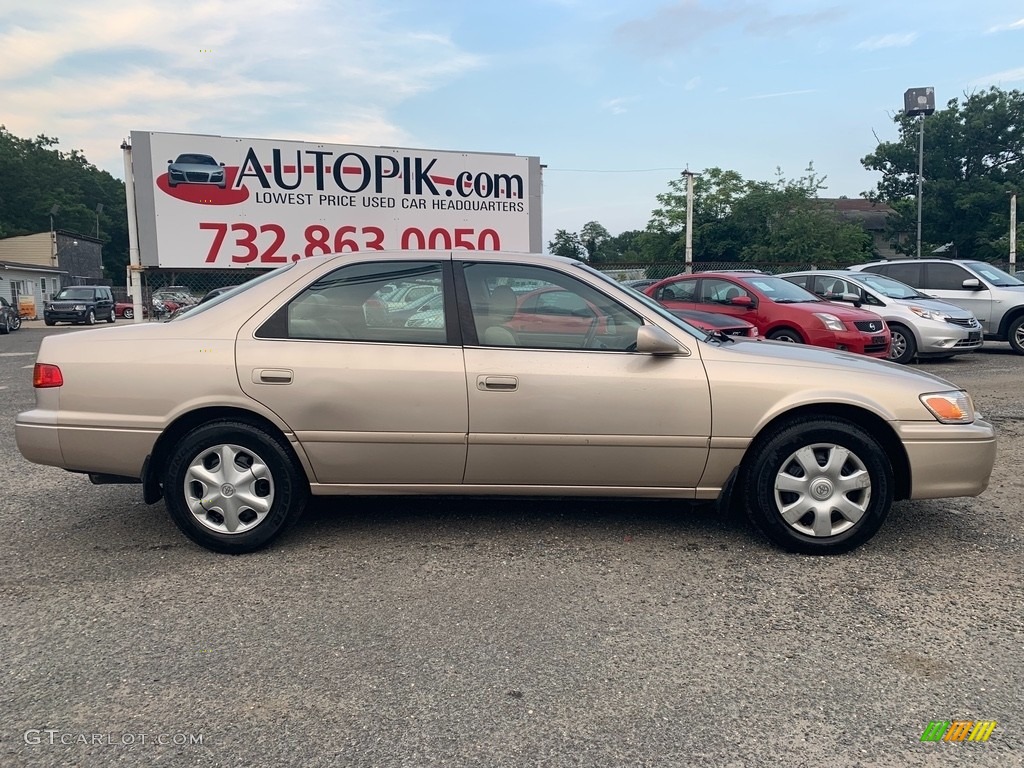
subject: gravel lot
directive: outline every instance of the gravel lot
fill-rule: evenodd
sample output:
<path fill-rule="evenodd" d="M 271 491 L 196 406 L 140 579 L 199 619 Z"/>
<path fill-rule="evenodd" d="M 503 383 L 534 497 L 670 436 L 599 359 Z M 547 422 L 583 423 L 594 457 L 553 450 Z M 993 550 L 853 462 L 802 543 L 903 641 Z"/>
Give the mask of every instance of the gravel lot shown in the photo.
<path fill-rule="evenodd" d="M 7 766 L 719 766 L 1024 766 L 1024 590 L 1024 503 L 1024 360 L 999 343 L 954 361 L 919 365 L 970 389 L 980 410 L 997 425 L 1001 443 L 991 487 L 980 498 L 899 503 L 876 539 L 851 555 L 824 559 L 785 554 L 767 544 L 741 521 L 719 518 L 711 507 L 656 501 L 342 499 L 315 505 L 297 529 L 268 551 L 241 557 L 211 555 L 180 536 L 161 506 L 145 506 L 138 486 L 91 486 L 85 478 L 22 461 L 14 445 L 13 416 L 33 403 L 29 367 L 43 335 L 69 331 L 30 325 L 0 340 L 0 459 L 3 463 L 0 557 L 0 765 Z M 930 720 L 997 720 L 988 743 L 922 743 L 919 739 Z"/>

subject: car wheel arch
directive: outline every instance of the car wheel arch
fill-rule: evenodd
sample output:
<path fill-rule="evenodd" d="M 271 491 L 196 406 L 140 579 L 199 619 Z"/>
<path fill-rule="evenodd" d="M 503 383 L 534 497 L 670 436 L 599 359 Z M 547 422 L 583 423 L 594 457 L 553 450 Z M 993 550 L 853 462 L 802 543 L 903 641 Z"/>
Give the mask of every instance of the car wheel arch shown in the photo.
<path fill-rule="evenodd" d="M 1024 316 L 1024 306 L 1020 306 L 1006 312 L 1000 321 L 998 335 L 1000 339 L 1008 340 L 1010 335 L 1010 328 L 1019 320 Z"/>
<path fill-rule="evenodd" d="M 739 469 L 739 478 L 743 478 L 758 453 L 758 444 L 764 441 L 765 436 L 773 434 L 788 422 L 810 420 L 818 418 L 834 418 L 857 426 L 869 433 L 884 449 L 892 467 L 894 478 L 894 500 L 904 500 L 910 497 L 912 486 L 909 457 L 897 434 L 886 420 L 870 410 L 842 403 L 817 403 L 800 406 L 777 414 L 770 420 L 761 425 L 744 454 Z"/>
<path fill-rule="evenodd" d="M 197 427 L 215 421 L 231 421 L 244 423 L 263 430 L 281 439 L 291 452 L 297 468 L 307 478 L 312 477 L 309 462 L 300 445 L 291 438 L 279 424 L 256 412 L 233 406 L 212 406 L 198 409 L 179 415 L 161 432 L 144 464 L 142 477 L 144 501 L 148 504 L 157 503 L 163 496 L 161 481 L 165 468 L 178 442 Z"/>

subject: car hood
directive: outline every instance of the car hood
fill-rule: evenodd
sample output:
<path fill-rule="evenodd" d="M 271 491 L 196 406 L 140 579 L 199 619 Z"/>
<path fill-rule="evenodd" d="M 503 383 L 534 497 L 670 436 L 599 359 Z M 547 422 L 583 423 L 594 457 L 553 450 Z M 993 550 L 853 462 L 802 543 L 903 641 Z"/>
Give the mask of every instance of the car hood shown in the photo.
<path fill-rule="evenodd" d="M 957 389 L 962 388 L 940 377 L 901 365 L 863 355 L 807 345 L 771 341 L 766 339 L 732 341 L 714 348 L 733 358 L 733 361 L 756 365 L 787 366 L 799 369 L 812 369 L 829 372 L 833 376 L 842 375 L 844 371 L 918 382 L 922 387 L 921 392 Z"/>
<path fill-rule="evenodd" d="M 868 320 L 878 320 L 878 315 L 866 310 L 859 309 L 833 301 L 824 301 L 820 302 L 802 302 L 779 305 L 785 307 L 798 307 L 810 312 L 827 313 L 835 316 L 841 320 L 852 322 Z"/>
<path fill-rule="evenodd" d="M 966 319 L 973 316 L 972 312 L 940 299 L 927 298 L 925 299 L 892 299 L 893 302 L 902 306 L 916 306 L 945 314 L 953 318 L 960 319 Z"/>

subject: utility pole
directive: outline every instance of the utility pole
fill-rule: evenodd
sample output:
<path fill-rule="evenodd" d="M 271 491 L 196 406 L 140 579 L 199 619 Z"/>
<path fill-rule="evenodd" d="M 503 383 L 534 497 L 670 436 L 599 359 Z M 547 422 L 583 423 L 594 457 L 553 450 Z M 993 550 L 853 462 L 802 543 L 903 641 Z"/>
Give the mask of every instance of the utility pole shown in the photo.
<path fill-rule="evenodd" d="M 690 171 L 688 167 L 681 173 L 687 178 L 686 207 L 685 262 L 685 273 L 691 273 L 693 260 L 692 243 L 693 207 L 694 179 L 695 173 Z"/>
<path fill-rule="evenodd" d="M 1015 274 L 1016 254 L 1016 240 L 1017 218 L 1017 194 L 1013 191 L 1010 198 L 1010 218 L 1009 261 L 1011 274 Z"/>

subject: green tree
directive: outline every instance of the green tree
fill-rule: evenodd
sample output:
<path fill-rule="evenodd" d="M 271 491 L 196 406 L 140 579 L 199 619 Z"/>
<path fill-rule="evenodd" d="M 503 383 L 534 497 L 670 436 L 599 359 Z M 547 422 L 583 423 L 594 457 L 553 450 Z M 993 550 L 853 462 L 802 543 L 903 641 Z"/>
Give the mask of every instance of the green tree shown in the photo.
<path fill-rule="evenodd" d="M 602 225 L 594 220 L 584 225 L 577 237 L 587 252 L 588 261 L 595 265 L 612 259 L 606 258 L 611 253 L 606 253 L 612 238 L 610 232 Z"/>
<path fill-rule="evenodd" d="M 61 206 L 54 220 L 56 228 L 96 236 L 97 205 L 104 205 L 99 217 L 100 238 L 104 240 L 103 257 L 108 277 L 116 279 L 123 277 L 128 258 L 126 199 L 123 182 L 90 164 L 80 150 L 62 151 L 57 148 L 58 140 L 44 135 L 31 139 L 18 138 L 0 124 L 0 236 L 14 236 L 46 231 L 49 227 L 49 217 L 54 205 Z"/>
<path fill-rule="evenodd" d="M 586 250 L 577 234 L 563 229 L 558 229 L 555 233 L 554 239 L 548 243 L 548 249 L 551 254 L 576 259 L 586 259 Z"/>
<path fill-rule="evenodd" d="M 946 108 L 924 118 L 923 191 L 922 198 L 922 255 L 926 255 L 937 246 L 952 243 L 957 256 L 1002 261 L 1007 259 L 1009 224 L 1008 191 L 1024 191 L 1024 93 L 1018 90 L 1004 91 L 995 87 L 948 101 Z M 893 233 L 916 233 L 919 119 L 900 112 L 893 119 L 900 133 L 896 141 L 879 143 L 874 152 L 861 159 L 864 167 L 883 174 L 871 196 L 892 206 L 900 214 L 893 222 Z M 916 236 L 908 237 L 901 248 L 906 252 L 916 252 Z"/>

